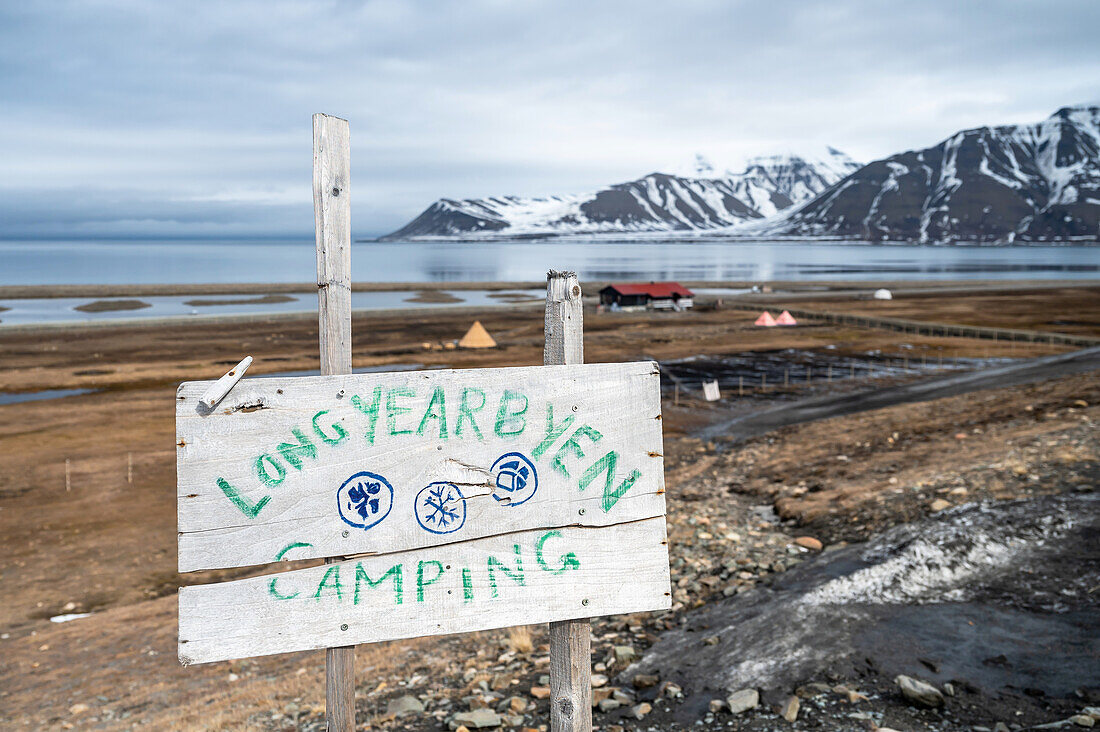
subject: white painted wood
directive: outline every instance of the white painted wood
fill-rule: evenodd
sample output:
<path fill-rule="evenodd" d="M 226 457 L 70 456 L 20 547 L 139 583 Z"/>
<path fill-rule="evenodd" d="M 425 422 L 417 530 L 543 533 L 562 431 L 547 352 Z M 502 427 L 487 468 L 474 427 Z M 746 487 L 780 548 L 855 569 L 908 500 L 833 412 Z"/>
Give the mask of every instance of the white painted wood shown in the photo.
<path fill-rule="evenodd" d="M 186 664 L 322 648 L 327 646 L 481 630 L 591 615 L 606 615 L 665 609 L 671 604 L 665 519 L 657 518 L 602 528 L 565 527 L 557 530 L 528 531 L 444 546 L 349 560 L 341 563 L 222 583 L 180 588 L 179 598 L 179 658 Z M 394 577 L 400 573 L 401 600 L 398 604 Z M 290 548 L 284 558 L 297 559 L 303 552 Z M 357 574 L 358 566 L 375 586 Z M 356 577 L 360 579 L 356 604 Z"/>
<path fill-rule="evenodd" d="M 551 732 L 590 732 L 592 726 L 591 681 L 591 624 L 588 617 L 551 622 L 549 626 L 550 654 Z M 572 272 L 548 272 L 545 319 L 544 365 L 575 365 L 583 363 L 583 307 L 578 277 Z"/>
<path fill-rule="evenodd" d="M 721 397 L 718 381 L 716 379 L 711 381 L 707 381 L 702 383 L 704 398 L 708 401 L 718 401 Z"/>
<path fill-rule="evenodd" d="M 246 356 L 236 366 L 221 377 L 212 385 L 208 388 L 200 398 L 200 403 L 208 409 L 213 409 L 241 379 L 253 361 L 252 356 Z"/>
<path fill-rule="evenodd" d="M 350 211 L 350 132 L 347 120 L 316 113 L 313 117 L 314 149 L 313 186 L 315 217 L 317 264 L 317 281 L 319 301 L 319 332 L 323 374 L 351 373 L 351 295 L 350 266 L 351 244 Z"/>
<path fill-rule="evenodd" d="M 572 525 L 607 525 L 665 514 L 659 373 L 653 362 L 387 373 L 312 377 L 244 379 L 213 413 L 196 407 L 209 382 L 185 382 L 177 393 L 177 475 L 180 572 L 267 563 L 292 540 L 312 545 L 302 556 L 321 557 L 396 551 L 528 529 Z M 366 529 L 342 520 L 337 496 L 347 497 L 354 485 L 340 487 L 363 470 L 384 477 L 393 489 L 390 513 Z M 466 518 L 460 529 L 434 534 L 417 522 L 414 508 L 418 492 L 437 482 L 452 482 L 465 496 Z M 527 501 L 511 506 L 507 492 L 496 488 L 492 465 L 511 451 L 524 454 L 535 468 L 537 487 Z M 424 418 L 435 394 L 444 395 L 446 438 L 441 437 L 443 419 Z M 607 470 L 591 475 L 585 489 L 579 486 L 585 472 L 606 464 L 613 453 L 616 469 L 608 492 Z M 498 436 L 495 427 L 502 402 L 506 413 L 521 409 L 525 396 L 528 406 L 521 418 L 503 418 L 500 431 L 519 434 Z M 635 470 L 639 475 L 618 497 L 615 492 Z M 467 397 L 468 416 L 459 418 L 463 392 Z M 309 445 L 295 450 L 295 430 Z M 377 419 L 363 413 L 377 401 Z M 546 442 L 551 411 L 554 428 Z M 483 391 L 486 406 L 475 410 Z M 557 460 L 569 475 L 552 466 Z M 373 422 L 374 442 L 367 439 Z M 262 475 L 277 485 L 264 485 Z"/>

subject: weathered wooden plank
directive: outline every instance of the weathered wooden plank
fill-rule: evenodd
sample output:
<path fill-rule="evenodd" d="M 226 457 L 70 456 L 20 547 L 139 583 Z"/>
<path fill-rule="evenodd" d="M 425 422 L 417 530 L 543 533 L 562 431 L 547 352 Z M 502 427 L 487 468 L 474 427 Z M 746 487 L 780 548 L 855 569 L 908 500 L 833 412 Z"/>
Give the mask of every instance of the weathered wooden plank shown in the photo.
<path fill-rule="evenodd" d="M 244 379 L 212 414 L 197 404 L 209 382 L 185 382 L 177 393 L 177 475 L 180 572 L 267 563 L 291 540 L 310 545 L 301 557 L 322 557 L 402 550 L 534 528 L 621 523 L 665 514 L 659 376 L 656 363 L 639 363 L 386 373 L 316 377 Z M 462 514 L 447 520 L 431 503 L 443 503 Z"/>
<path fill-rule="evenodd" d="M 586 617 L 555 622 L 549 624 L 551 700 L 551 732 L 590 732 L 592 727 L 591 692 L 591 622 Z M 544 365 L 583 364 L 583 305 L 581 289 L 575 272 L 548 271 L 544 332 Z"/>
<path fill-rule="evenodd" d="M 246 356 L 232 369 L 215 382 L 200 398 L 200 404 L 207 409 L 213 410 L 218 404 L 243 377 L 253 360 L 252 356 Z"/>
<path fill-rule="evenodd" d="M 347 120 L 316 113 L 313 117 L 314 149 L 313 188 L 315 215 L 318 296 L 319 300 L 319 335 L 323 374 L 351 373 L 351 307 L 350 266 L 351 244 L 350 211 L 350 132 Z"/>
<path fill-rule="evenodd" d="M 319 334 L 320 368 L 322 375 L 347 374 L 352 371 L 350 263 L 351 244 L 350 229 L 350 134 L 348 121 L 316 113 L 313 118 L 314 132 L 314 201 L 316 232 L 317 278 L 319 304 Z M 326 718 L 329 732 L 352 732 L 355 725 L 354 681 L 354 645 L 326 649 Z"/>
<path fill-rule="evenodd" d="M 572 527 L 522 532 L 437 547 L 362 558 L 329 565 L 228 582 L 180 588 L 179 598 L 179 658 L 185 664 L 198 663 L 383 640 L 481 630 L 592 615 L 605 615 L 667 609 L 671 601 L 664 516 L 601 528 Z M 288 545 L 285 559 L 299 558 L 301 546 Z"/>

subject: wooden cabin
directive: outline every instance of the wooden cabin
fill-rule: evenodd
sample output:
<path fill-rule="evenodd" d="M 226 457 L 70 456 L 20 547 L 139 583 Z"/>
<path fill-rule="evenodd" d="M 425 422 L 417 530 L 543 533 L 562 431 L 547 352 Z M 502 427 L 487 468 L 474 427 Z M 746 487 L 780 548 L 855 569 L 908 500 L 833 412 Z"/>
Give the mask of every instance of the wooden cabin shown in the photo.
<path fill-rule="evenodd" d="M 599 290 L 600 304 L 613 310 L 684 310 L 692 307 L 695 293 L 675 282 L 651 282 L 647 284 L 611 284 Z"/>

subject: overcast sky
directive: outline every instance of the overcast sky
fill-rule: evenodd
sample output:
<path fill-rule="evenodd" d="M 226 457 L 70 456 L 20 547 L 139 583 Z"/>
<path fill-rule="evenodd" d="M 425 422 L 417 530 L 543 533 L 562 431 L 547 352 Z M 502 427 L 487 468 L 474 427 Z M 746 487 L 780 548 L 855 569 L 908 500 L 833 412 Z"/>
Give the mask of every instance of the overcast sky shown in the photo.
<path fill-rule="evenodd" d="M 353 225 L 357 237 L 383 233 L 403 224 L 436 198 L 581 191 L 686 164 L 699 152 L 731 166 L 751 155 L 832 145 L 863 161 L 934 143 L 964 127 L 1041 120 L 1061 106 L 1100 102 L 1100 1 L 1038 0 L 997 2 L 842 0 L 822 2 L 483 0 L 451 2 L 150 2 L 11 2 L 0 4 L 0 237 L 312 235 L 310 114 L 321 111 L 351 120 Z"/>

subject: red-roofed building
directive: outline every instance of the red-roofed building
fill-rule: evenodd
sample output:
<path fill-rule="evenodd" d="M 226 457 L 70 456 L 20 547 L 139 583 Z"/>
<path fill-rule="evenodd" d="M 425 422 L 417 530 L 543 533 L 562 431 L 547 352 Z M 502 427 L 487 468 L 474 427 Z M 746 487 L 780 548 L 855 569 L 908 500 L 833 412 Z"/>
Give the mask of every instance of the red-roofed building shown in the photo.
<path fill-rule="evenodd" d="M 692 307 L 695 293 L 675 282 L 652 282 L 647 284 L 617 284 L 609 285 L 600 290 L 600 303 L 613 309 L 629 310 L 652 309 L 668 309 L 681 310 Z"/>

